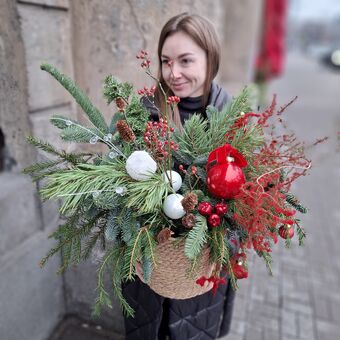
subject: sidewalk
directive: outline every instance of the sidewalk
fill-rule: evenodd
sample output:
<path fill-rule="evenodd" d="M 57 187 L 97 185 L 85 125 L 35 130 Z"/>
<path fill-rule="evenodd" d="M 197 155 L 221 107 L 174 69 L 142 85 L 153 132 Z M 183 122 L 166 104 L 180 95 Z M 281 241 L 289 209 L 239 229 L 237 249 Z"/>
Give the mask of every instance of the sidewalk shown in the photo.
<path fill-rule="evenodd" d="M 288 109 L 288 125 L 296 130 L 297 135 L 305 140 L 314 140 L 314 137 L 333 136 L 332 140 L 326 144 L 317 146 L 312 152 L 313 166 L 310 176 L 300 179 L 293 190 L 301 200 L 309 209 L 309 214 L 300 217 L 307 233 L 306 243 L 304 247 L 298 247 L 296 239 L 291 250 L 284 249 L 283 239 L 273 252 L 274 265 L 273 263 L 274 278 L 267 275 L 265 266 L 259 258 L 254 256 L 250 264 L 250 278 L 242 282 L 236 299 L 231 334 L 222 340 L 295 340 L 299 339 L 318 340 L 332 340 L 340 338 L 340 326 L 339 322 L 340 306 L 340 251 L 337 242 L 340 238 L 340 207 L 339 203 L 340 181 L 340 154 L 336 144 L 336 131 L 340 131 L 340 117 L 335 90 L 340 80 L 340 73 L 332 74 L 327 70 L 323 70 L 317 63 L 306 60 L 302 56 L 292 55 L 288 62 L 287 71 L 283 79 L 273 84 L 273 90 L 279 94 L 279 103 L 283 104 L 297 94 L 301 98 Z"/>

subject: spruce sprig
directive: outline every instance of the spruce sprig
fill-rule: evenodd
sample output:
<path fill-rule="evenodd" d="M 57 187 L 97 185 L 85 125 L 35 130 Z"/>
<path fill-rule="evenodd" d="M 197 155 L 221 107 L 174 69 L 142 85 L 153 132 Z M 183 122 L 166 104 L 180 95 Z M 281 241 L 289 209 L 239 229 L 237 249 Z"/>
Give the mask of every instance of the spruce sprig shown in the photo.
<path fill-rule="evenodd" d="M 108 133 L 108 127 L 101 112 L 94 106 L 86 94 L 67 76 L 59 72 L 59 70 L 49 64 L 45 63 L 40 66 L 41 69 L 47 72 L 55 78 L 73 97 L 83 110 L 93 124 L 104 134 Z"/>
<path fill-rule="evenodd" d="M 207 221 L 205 217 L 197 214 L 196 219 L 196 223 L 194 227 L 190 230 L 186 237 L 184 250 L 185 254 L 188 258 L 192 260 L 199 255 L 207 241 L 207 233 L 208 229 L 207 225 Z"/>

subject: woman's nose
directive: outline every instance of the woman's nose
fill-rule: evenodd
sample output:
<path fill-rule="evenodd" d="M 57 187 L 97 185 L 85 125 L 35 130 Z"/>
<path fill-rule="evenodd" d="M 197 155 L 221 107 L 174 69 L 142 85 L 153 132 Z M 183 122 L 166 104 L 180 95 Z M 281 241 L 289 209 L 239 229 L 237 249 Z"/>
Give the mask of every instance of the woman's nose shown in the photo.
<path fill-rule="evenodd" d="M 171 67 L 171 74 L 172 78 L 176 79 L 180 77 L 181 75 L 181 70 L 178 64 L 177 66 L 177 63 L 173 63 Z"/>

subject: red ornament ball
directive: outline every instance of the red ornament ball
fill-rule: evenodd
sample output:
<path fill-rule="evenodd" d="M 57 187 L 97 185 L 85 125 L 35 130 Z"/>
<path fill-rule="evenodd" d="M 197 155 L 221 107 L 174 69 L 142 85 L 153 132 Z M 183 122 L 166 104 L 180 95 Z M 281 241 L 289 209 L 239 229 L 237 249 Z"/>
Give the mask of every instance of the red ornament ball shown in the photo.
<path fill-rule="evenodd" d="M 211 214 L 208 218 L 208 223 L 210 227 L 218 227 L 221 223 L 221 219 L 219 215 L 215 214 Z"/>
<path fill-rule="evenodd" d="M 213 150 L 209 155 L 206 168 L 207 174 L 207 187 L 210 193 L 219 198 L 226 199 L 226 198 L 231 199 L 235 197 L 239 192 L 241 187 L 245 182 L 245 177 L 242 168 L 247 166 L 247 162 L 239 152 L 228 144 Z"/>
<path fill-rule="evenodd" d="M 215 213 L 219 215 L 220 216 L 222 216 L 226 214 L 228 210 L 228 207 L 226 203 L 220 202 L 222 203 L 217 203 L 215 206 Z"/>
<path fill-rule="evenodd" d="M 248 278 L 248 272 L 246 268 L 245 268 L 241 262 L 237 262 L 233 265 L 232 269 L 234 274 L 237 279 L 241 279 Z"/>
<path fill-rule="evenodd" d="M 293 229 L 292 225 L 286 224 L 288 225 L 282 225 L 279 229 L 279 235 L 284 239 L 291 239 L 294 235 L 294 227 Z"/>
<path fill-rule="evenodd" d="M 201 215 L 206 216 L 212 215 L 213 209 L 212 205 L 208 202 L 201 202 L 198 206 L 198 211 Z"/>

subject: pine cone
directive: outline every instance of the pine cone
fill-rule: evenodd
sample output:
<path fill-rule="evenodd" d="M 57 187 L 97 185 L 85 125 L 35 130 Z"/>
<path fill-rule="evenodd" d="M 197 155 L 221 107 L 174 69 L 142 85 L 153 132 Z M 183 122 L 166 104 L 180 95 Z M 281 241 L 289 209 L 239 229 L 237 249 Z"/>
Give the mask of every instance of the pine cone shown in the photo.
<path fill-rule="evenodd" d="M 186 214 L 182 219 L 182 225 L 187 229 L 192 229 L 196 222 L 196 218 L 194 214 L 190 213 L 188 214 Z"/>
<path fill-rule="evenodd" d="M 120 112 L 124 112 L 125 110 L 126 104 L 124 100 L 121 97 L 117 97 L 119 98 L 116 98 L 115 102 L 117 107 Z"/>
<path fill-rule="evenodd" d="M 196 206 L 198 203 L 198 198 L 196 194 L 191 192 L 185 196 L 181 202 L 184 209 L 187 212 L 194 210 Z"/>
<path fill-rule="evenodd" d="M 121 137 L 124 141 L 129 142 L 134 141 L 136 137 L 135 136 L 133 132 L 129 126 L 126 121 L 122 120 L 118 120 L 116 124 L 117 129 Z"/>
<path fill-rule="evenodd" d="M 168 228 L 166 228 L 162 230 L 158 233 L 157 238 L 157 240 L 159 244 L 166 242 L 171 236 L 174 233 Z"/>

